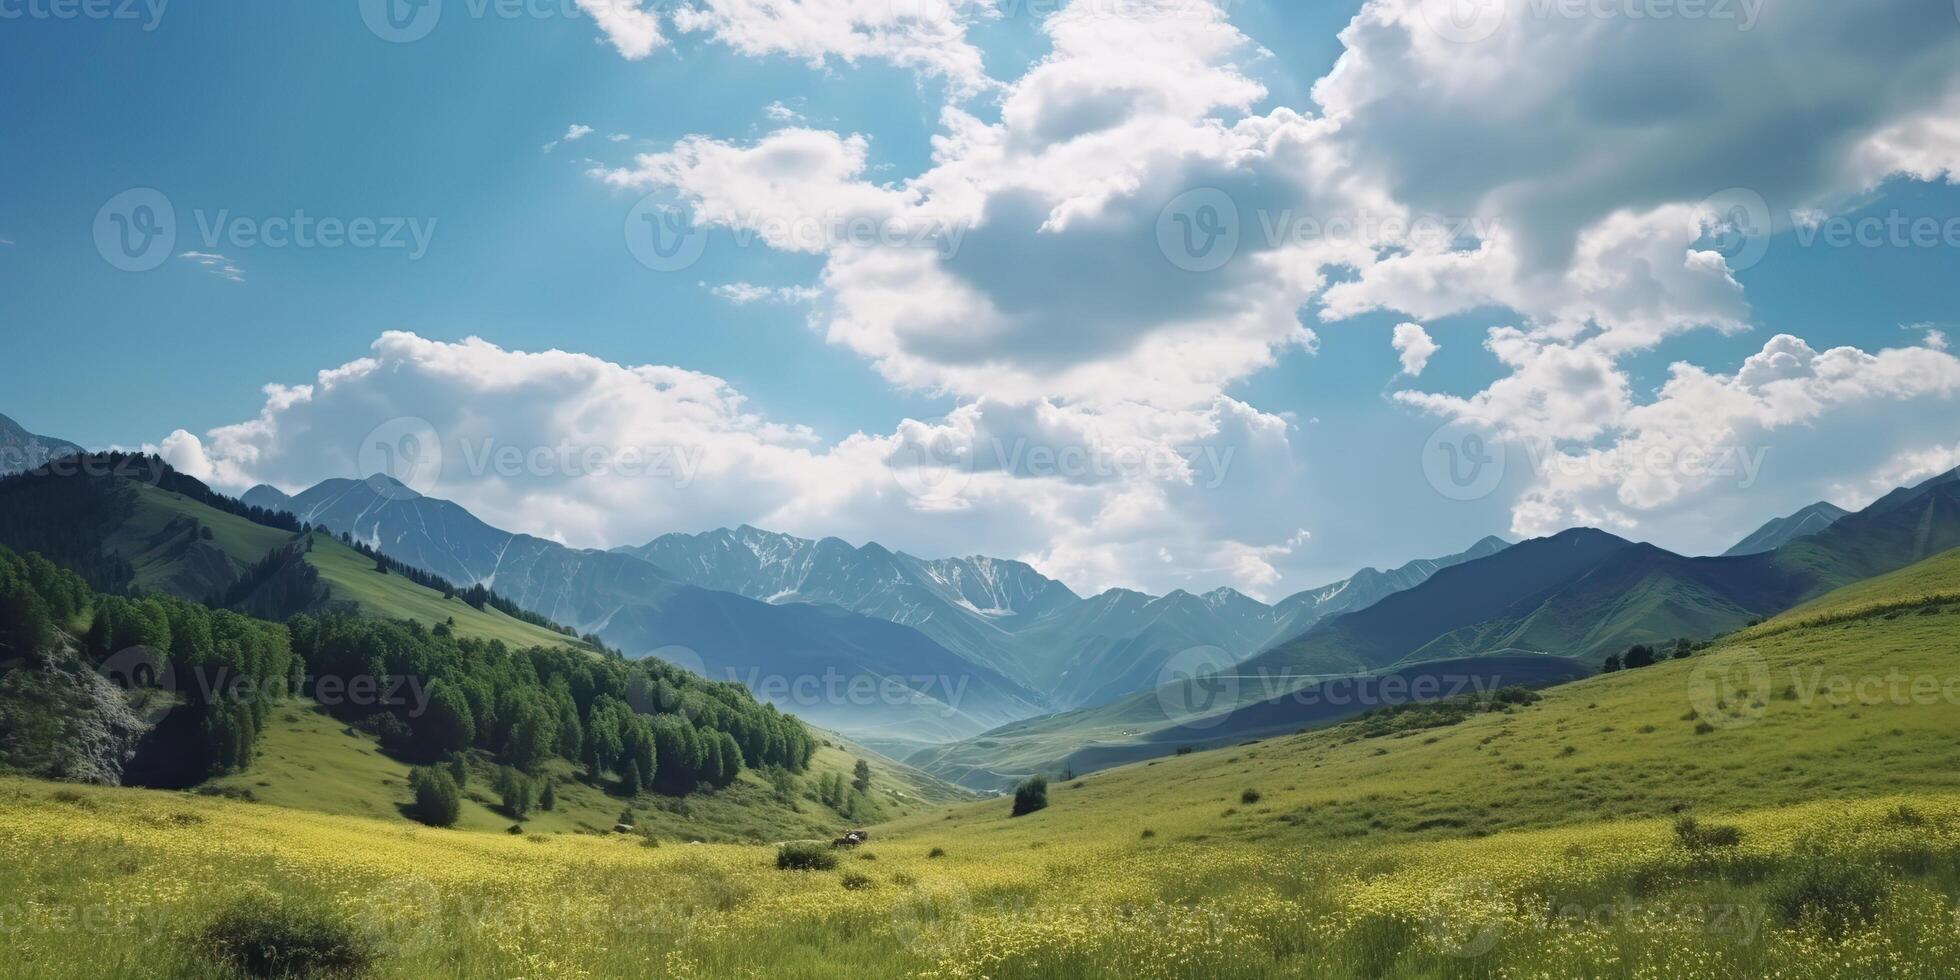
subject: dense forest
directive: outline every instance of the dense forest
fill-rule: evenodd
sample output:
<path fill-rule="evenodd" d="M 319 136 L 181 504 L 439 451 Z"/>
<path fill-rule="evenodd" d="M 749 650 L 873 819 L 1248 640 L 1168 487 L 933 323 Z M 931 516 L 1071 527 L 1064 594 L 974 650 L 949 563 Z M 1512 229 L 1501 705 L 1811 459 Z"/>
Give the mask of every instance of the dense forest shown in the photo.
<path fill-rule="evenodd" d="M 119 682 L 163 686 L 169 703 L 130 769 L 129 782 L 186 786 L 248 766 L 270 706 L 296 693 L 311 697 L 336 716 L 377 736 L 388 751 L 410 761 L 433 762 L 478 750 L 521 772 L 534 773 L 555 756 L 583 766 L 589 779 L 629 796 L 645 790 L 674 794 L 730 784 L 745 768 L 806 769 L 816 743 L 799 721 L 755 700 L 739 684 L 710 682 L 660 661 L 636 662 L 565 647 L 513 650 L 501 642 L 459 638 L 444 624 L 379 621 L 339 614 L 297 615 L 279 624 L 160 595 L 122 596 L 94 590 L 79 576 L 36 554 L 20 555 L 0 547 L 0 675 L 56 657 L 83 657 L 87 665 Z"/>

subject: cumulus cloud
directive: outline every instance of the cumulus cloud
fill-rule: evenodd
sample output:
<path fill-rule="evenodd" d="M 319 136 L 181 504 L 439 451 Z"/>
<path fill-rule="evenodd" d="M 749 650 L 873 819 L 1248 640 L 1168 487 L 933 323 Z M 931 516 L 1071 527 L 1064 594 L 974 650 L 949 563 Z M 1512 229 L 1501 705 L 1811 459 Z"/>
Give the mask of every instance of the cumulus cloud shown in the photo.
<path fill-rule="evenodd" d="M 1793 226 L 1816 224 L 1894 178 L 1952 179 L 1960 163 L 1960 38 L 1945 10 L 1911 0 L 1856 5 L 1730 5 L 1747 23 L 1698 18 L 1574 17 L 1530 0 L 1501 0 L 1488 38 L 1451 37 L 1421 0 L 1369 0 L 1340 36 L 1346 50 L 1303 107 L 1265 107 L 1268 54 L 1214 5 L 1186 0 L 1139 0 L 1118 18 L 1096 3 L 1071 2 L 1042 23 L 1051 50 L 1011 82 L 986 83 L 958 21 L 964 7 L 730 1 L 697 6 L 675 19 L 745 52 L 827 60 L 884 57 L 997 96 L 996 114 L 945 106 L 929 167 L 907 178 L 872 180 L 871 137 L 794 124 L 749 142 L 698 136 L 596 176 L 623 189 L 669 191 L 692 207 L 698 223 L 753 233 L 772 248 L 822 257 L 827 338 L 864 356 L 892 383 L 1025 410 L 1037 405 L 1104 416 L 1132 403 L 1185 418 L 1216 410 L 1229 386 L 1272 364 L 1282 349 L 1316 345 L 1299 312 L 1311 302 L 1324 322 L 1382 310 L 1423 321 L 1496 308 L 1517 314 L 1484 343 L 1507 374 L 1477 393 L 1398 392 L 1402 404 L 1431 414 L 1488 417 L 1540 449 L 1533 459 L 1579 458 L 1585 477 L 1535 478 L 1514 509 L 1514 530 L 1526 534 L 1575 522 L 1686 535 L 1714 482 L 1628 468 L 1642 450 L 1705 444 L 1676 431 L 1708 410 L 1721 440 L 1844 424 L 1890 399 L 1864 381 L 1897 369 L 1911 398 L 1941 398 L 1941 337 L 1909 352 L 1819 352 L 1780 336 L 1730 376 L 1678 364 L 1658 395 L 1635 393 L 1623 361 L 1692 329 L 1740 332 L 1754 327 L 1738 267 Z M 1409 322 L 1390 339 L 1412 377 L 1436 349 L 1424 328 Z M 1737 187 L 1764 201 L 1759 227 L 1738 228 L 1729 204 Z M 1222 230 L 1234 233 L 1220 265 L 1177 251 Z M 899 34 L 883 29 L 906 16 L 945 27 Z M 871 242 L 835 233 L 850 224 L 892 233 Z M 1095 519 L 1147 511 L 1139 497 Z M 1701 508 L 1704 531 L 1720 508 Z"/>
<path fill-rule="evenodd" d="M 1513 509 L 1513 533 L 1531 537 L 1583 523 L 1641 534 L 1689 551 L 1774 515 L 1787 501 L 1765 508 L 1757 499 L 1766 492 L 1822 494 L 1853 504 L 1868 502 L 1880 492 L 1946 469 L 1944 451 L 1925 452 L 1926 441 L 1951 435 L 1954 401 L 1960 393 L 1960 359 L 1930 346 L 1886 349 L 1871 353 L 1850 346 L 1819 351 L 1795 336 L 1777 335 L 1728 375 L 1677 362 L 1653 400 L 1634 405 L 1624 372 L 1590 345 L 1539 344 L 1510 329 L 1493 331 L 1491 346 L 1516 372 L 1471 398 L 1398 392 L 1404 401 L 1450 418 L 1476 417 L 1511 437 L 1508 460 L 1528 470 L 1529 482 Z M 1847 474 L 1873 473 L 1872 482 L 1844 480 Z"/>
<path fill-rule="evenodd" d="M 321 371 L 309 385 L 269 385 L 259 417 L 197 436 L 178 429 L 154 448 L 183 471 L 235 492 L 262 481 L 294 492 L 326 479 L 389 471 L 379 444 L 395 447 L 401 434 L 432 435 L 438 462 L 411 475 L 411 487 L 457 501 L 497 526 L 593 548 L 644 542 L 659 534 L 751 523 L 799 534 L 869 540 L 931 556 L 975 551 L 1025 559 L 1083 589 L 1118 585 L 1155 589 L 1230 582 L 1256 591 L 1277 580 L 1300 523 L 1285 421 L 1226 398 L 1193 411 L 1133 406 L 1103 412 L 1056 404 L 976 400 L 937 420 L 906 420 L 888 434 L 857 433 L 829 444 L 804 427 L 763 418 L 722 379 L 673 367 L 621 365 L 580 353 L 510 351 L 476 338 L 449 344 L 406 333 L 386 333 L 363 358 Z"/>
<path fill-rule="evenodd" d="M 592 18 L 619 54 L 629 60 L 641 60 L 665 44 L 657 13 L 643 6 L 641 0 L 577 0 L 578 8 Z"/>
<path fill-rule="evenodd" d="M 1210 404 L 1227 385 L 1273 362 L 1278 349 L 1314 343 L 1296 313 L 1322 283 L 1321 266 L 1344 255 L 1341 243 L 1270 243 L 1247 230 L 1227 265 L 1201 271 L 1182 265 L 1164 233 L 1193 188 L 1209 188 L 1240 219 L 1264 206 L 1292 209 L 1337 196 L 1316 178 L 1329 166 L 1315 157 L 1315 122 L 1286 110 L 1267 117 L 1245 115 L 1266 90 L 1243 67 L 1265 55 L 1213 6 L 1181 0 L 1140 0 L 1136 16 L 1096 16 L 1092 5 L 1073 4 L 1043 22 L 1052 52 L 1002 91 L 998 123 L 947 107 L 930 169 L 909 179 L 880 184 L 867 178 L 870 138 L 791 126 L 747 144 L 697 137 L 598 176 L 620 187 L 671 190 L 692 205 L 697 222 L 752 232 L 772 247 L 824 256 L 824 286 L 835 299 L 826 326 L 829 339 L 865 355 L 896 384 L 962 395 L 1089 402 L 1137 399 L 1185 407 Z M 869 238 L 836 234 L 838 228 L 876 229 Z"/>
<path fill-rule="evenodd" d="M 966 10 L 988 11 L 988 5 L 956 0 L 702 0 L 677 9 L 672 20 L 680 31 L 703 33 L 748 56 L 791 56 L 821 67 L 833 59 L 846 64 L 875 59 L 945 80 L 956 95 L 969 96 L 990 88 L 979 50 L 966 39 Z"/>
<path fill-rule="evenodd" d="M 1401 323 L 1394 328 L 1391 341 L 1392 347 L 1398 353 L 1403 373 L 1412 377 L 1420 376 L 1425 369 L 1429 360 L 1439 347 L 1421 325 L 1414 323 Z"/>
<path fill-rule="evenodd" d="M 1424 0 L 1372 0 L 1340 36 L 1347 51 L 1314 90 L 1345 161 L 1418 213 L 1487 219 L 1499 229 L 1472 255 L 1437 247 L 1361 270 L 1360 282 L 1333 297 L 1342 313 L 1379 306 L 1431 318 L 1487 304 L 1502 305 L 1567 334 L 1588 328 L 1631 334 L 1612 343 L 1641 347 L 1685 326 L 1738 326 L 1746 312 L 1720 258 L 1690 250 L 1707 221 L 1694 206 L 1729 188 L 1747 188 L 1771 203 L 1763 232 L 1788 229 L 1793 209 L 1828 210 L 1896 173 L 1926 178 L 1950 171 L 1957 155 L 1951 111 L 1960 74 L 1960 40 L 1947 10 L 1911 0 L 1858 4 L 1771 4 L 1742 29 L 1746 3 L 1705 18 L 1574 17 L 1530 0 L 1499 0 L 1486 38 L 1455 37 Z"/>

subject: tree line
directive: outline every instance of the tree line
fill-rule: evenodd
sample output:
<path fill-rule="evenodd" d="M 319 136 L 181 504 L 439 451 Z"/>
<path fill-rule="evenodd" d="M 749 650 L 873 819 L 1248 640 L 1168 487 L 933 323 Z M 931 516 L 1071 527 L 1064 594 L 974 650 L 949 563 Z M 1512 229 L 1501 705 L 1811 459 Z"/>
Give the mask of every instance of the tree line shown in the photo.
<path fill-rule="evenodd" d="M 102 593 L 42 556 L 0 549 L 0 663 L 55 654 L 67 644 L 64 634 L 81 637 L 73 646 L 100 670 L 141 662 L 152 679 L 165 676 L 178 703 L 158 729 L 171 731 L 181 772 L 171 782 L 185 785 L 247 766 L 271 705 L 290 693 L 307 693 L 337 717 L 379 735 L 388 750 L 412 761 L 435 762 L 478 750 L 524 774 L 535 774 L 553 757 L 583 766 L 594 783 L 616 780 L 616 790 L 628 796 L 647 790 L 672 794 L 728 785 L 747 767 L 805 771 L 817 745 L 804 725 L 731 682 L 711 682 L 657 659 L 634 662 L 568 647 L 509 648 L 505 643 L 457 637 L 448 625 L 301 614 L 277 624 L 160 595 L 130 597 Z M 128 659 L 138 649 L 156 652 L 156 659 Z"/>

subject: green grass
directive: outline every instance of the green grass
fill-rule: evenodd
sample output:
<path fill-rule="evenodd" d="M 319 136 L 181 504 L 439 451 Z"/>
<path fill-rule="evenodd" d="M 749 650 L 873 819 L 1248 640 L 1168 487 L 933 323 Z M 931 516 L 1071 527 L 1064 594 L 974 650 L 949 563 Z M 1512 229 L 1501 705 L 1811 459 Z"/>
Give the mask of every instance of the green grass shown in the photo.
<path fill-rule="evenodd" d="M 168 592 L 194 601 L 206 598 L 234 576 L 290 539 L 290 534 L 219 511 L 184 496 L 139 483 L 126 483 L 137 502 L 129 519 L 109 535 L 105 544 L 133 563 L 136 587 Z M 212 539 L 207 542 L 189 532 L 192 523 L 211 530 Z"/>
<path fill-rule="evenodd" d="M 750 842 L 833 837 L 848 824 L 859 825 L 894 819 L 943 803 L 971 799 L 970 795 L 825 733 L 825 741 L 788 801 L 780 800 L 764 775 L 748 770 L 732 787 L 675 798 L 648 793 L 630 801 L 581 781 L 579 771 L 563 760 L 553 760 L 546 771 L 556 784 L 557 800 L 553 811 L 534 809 L 522 823 L 525 833 L 609 833 L 623 809 L 634 809 L 637 828 L 661 839 Z M 207 790 L 274 806 L 411 825 L 402 808 L 410 800 L 407 764 L 387 756 L 371 737 L 351 729 L 303 700 L 275 709 L 262 736 L 257 757 L 248 771 L 210 781 Z M 492 789 L 495 761 L 481 756 L 473 759 L 457 830 L 502 833 L 514 823 Z M 854 819 L 823 805 L 814 794 L 817 777 L 832 772 L 849 777 L 857 758 L 866 758 L 873 767 L 872 787 Z"/>
<path fill-rule="evenodd" d="M 376 571 L 375 563 L 327 534 L 314 534 L 314 546 L 305 559 L 318 570 L 334 599 L 353 602 L 363 616 L 386 619 L 410 619 L 431 625 L 453 619 L 458 635 L 503 642 L 518 649 L 539 646 L 585 646 L 580 640 L 511 617 L 493 608 L 478 610 L 456 598 L 445 598 L 442 594 L 398 575 Z"/>
<path fill-rule="evenodd" d="M 1948 977 L 1960 962 L 1960 710 L 1912 681 L 1960 679 L 1960 613 L 1873 615 L 1725 641 L 1704 655 L 1552 688 L 1537 702 L 1435 728 L 1393 731 L 1354 725 L 1144 763 L 1050 785 L 1048 808 L 1014 819 L 1006 799 L 914 810 L 873 828 L 873 842 L 828 870 L 778 871 L 773 845 L 640 846 L 612 835 L 508 835 L 449 831 L 171 794 L 0 781 L 0 894 L 30 897 L 9 965 L 28 977 L 211 976 L 211 951 L 198 943 L 211 919 L 252 894 L 349 909 L 389 938 L 376 972 L 387 977 L 571 976 L 1055 978 L 1482 977 Z M 154 931 L 89 932 L 79 910 L 106 906 Z M 1960 565 L 1940 558 L 1896 582 L 1960 588 Z M 852 754 L 832 745 L 819 765 L 840 772 Z M 1853 604 L 1910 598 L 1860 592 Z"/>
<path fill-rule="evenodd" d="M 132 482 L 137 504 L 130 519 L 110 535 L 109 544 L 132 561 L 139 588 L 156 589 L 194 600 L 204 599 L 229 579 L 293 539 L 292 534 L 210 508 L 186 497 Z M 392 619 L 413 619 L 430 626 L 453 618 L 458 635 L 505 642 L 517 648 L 544 645 L 584 646 L 579 641 L 488 608 L 479 610 L 397 575 L 378 573 L 373 563 L 328 534 L 316 534 L 307 561 L 318 571 L 333 599 L 352 603 L 362 615 Z M 191 521 L 212 531 L 209 542 L 187 534 Z"/>

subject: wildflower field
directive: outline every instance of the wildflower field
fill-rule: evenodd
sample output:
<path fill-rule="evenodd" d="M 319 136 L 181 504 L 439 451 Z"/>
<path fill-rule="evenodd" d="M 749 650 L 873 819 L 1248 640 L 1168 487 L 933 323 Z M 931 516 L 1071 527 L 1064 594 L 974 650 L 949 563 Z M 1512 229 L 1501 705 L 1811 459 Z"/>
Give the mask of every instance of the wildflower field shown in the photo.
<path fill-rule="evenodd" d="M 238 956 L 235 935 L 266 932 L 353 950 L 345 971 L 388 977 L 754 977 L 1106 978 L 1324 977 L 1960 977 L 1960 711 L 1943 685 L 1960 654 L 1960 611 L 1935 601 L 1734 639 L 1698 656 L 1546 690 L 1543 700 L 1436 728 L 1366 738 L 1350 725 L 1052 783 L 1048 808 L 1014 819 L 1005 800 L 915 809 L 821 870 L 779 870 L 776 844 L 694 844 L 632 835 L 435 830 L 388 818 L 319 812 L 186 794 L 0 781 L 0 929 L 8 940 L 7 977 L 227 977 L 262 971 Z"/>

